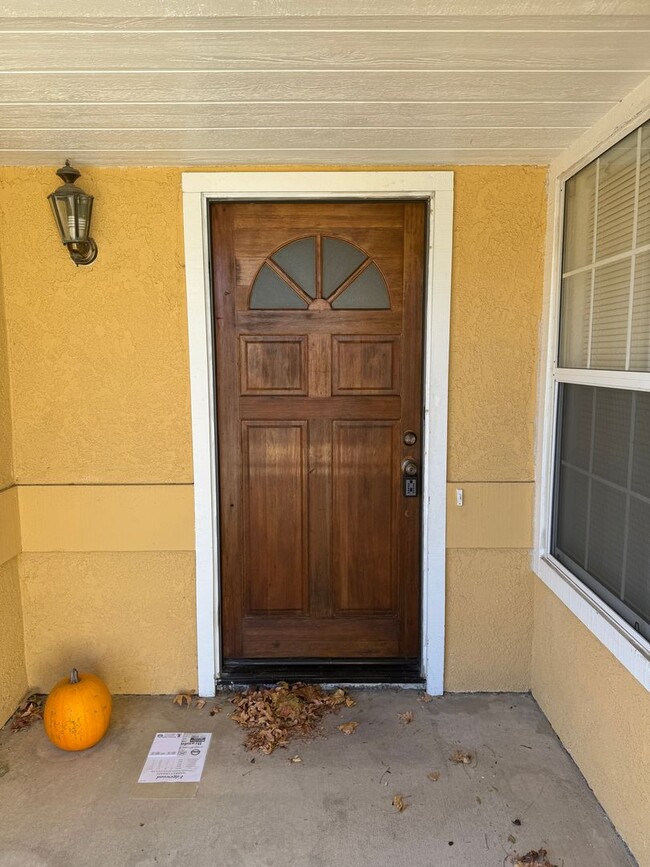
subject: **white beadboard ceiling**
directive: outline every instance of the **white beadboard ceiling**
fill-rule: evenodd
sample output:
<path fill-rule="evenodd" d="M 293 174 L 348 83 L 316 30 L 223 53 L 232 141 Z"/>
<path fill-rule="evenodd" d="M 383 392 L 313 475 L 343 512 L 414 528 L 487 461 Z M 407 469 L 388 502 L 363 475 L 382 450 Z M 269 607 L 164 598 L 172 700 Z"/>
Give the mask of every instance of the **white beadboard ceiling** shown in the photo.
<path fill-rule="evenodd" d="M 650 74 L 650 0 L 301 0 L 139 0 L 112 0 L 84 5 L 77 18 L 65 17 L 68 8 L 53 0 L 10 0 L 3 4 L 0 20 L 0 165 L 59 164 L 66 157 L 81 165 L 215 165 L 270 164 L 393 165 L 547 163 Z"/>

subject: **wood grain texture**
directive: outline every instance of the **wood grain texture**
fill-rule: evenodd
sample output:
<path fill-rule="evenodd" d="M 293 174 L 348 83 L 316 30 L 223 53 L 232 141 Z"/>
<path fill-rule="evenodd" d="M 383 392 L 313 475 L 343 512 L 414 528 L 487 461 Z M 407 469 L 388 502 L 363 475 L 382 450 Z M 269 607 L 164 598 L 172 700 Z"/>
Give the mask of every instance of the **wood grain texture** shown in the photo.
<path fill-rule="evenodd" d="M 219 4 L 218 16 L 195 0 L 166 4 L 163 17 L 155 0 L 145 0 L 134 9 L 123 0 L 110 0 L 109 7 L 80 9 L 81 15 L 62 17 L 50 0 L 9 0 L 0 19 L 4 50 L 0 53 L 1 161 L 8 165 L 58 163 L 61 151 L 76 161 L 109 165 L 364 165 L 548 163 L 644 79 L 650 69 L 647 47 L 650 16 L 646 0 L 580 1 L 567 6 L 559 0 L 487 0 L 449 4 L 411 0 L 401 4 L 331 1 L 323 6 L 291 0 Z"/>
<path fill-rule="evenodd" d="M 488 40 L 484 32 L 425 31 L 404 30 L 353 32 L 266 31 L 262 37 L 255 31 L 193 31 L 191 36 L 183 32 L 166 31 L 162 39 L 160 32 L 134 31 L 108 32 L 70 32 L 65 40 L 60 33 L 42 33 L 35 39 L 33 33 L 4 33 L 0 70 L 25 71 L 36 69 L 53 72 L 168 69 L 175 70 L 249 70 L 253 69 L 298 70 L 410 69 L 427 70 L 474 69 L 557 70 L 648 69 L 648 32 L 634 30 L 620 31 L 614 40 L 609 32 L 554 32 L 552 40 L 543 32 L 493 32 Z"/>
<path fill-rule="evenodd" d="M 221 513 L 224 657 L 416 657 L 419 651 L 419 498 L 403 499 L 401 461 L 407 456 L 420 460 L 419 443 L 407 451 L 402 442 L 403 418 L 410 429 L 420 431 L 421 395 L 422 308 L 426 217 L 424 202 L 219 203 L 212 206 L 215 311 L 217 339 L 217 382 Z M 313 237 L 314 277 L 305 262 L 297 271 L 284 259 L 286 269 L 307 275 L 317 309 L 272 310 L 250 309 L 250 287 L 262 264 L 280 247 L 306 236 Z M 335 310 L 327 302 L 345 288 L 359 261 L 377 262 L 386 277 L 392 308 L 385 310 Z M 361 249 L 330 288 L 328 299 L 323 298 L 321 239 L 334 236 Z M 410 382 L 403 385 L 400 370 L 409 370 Z"/>

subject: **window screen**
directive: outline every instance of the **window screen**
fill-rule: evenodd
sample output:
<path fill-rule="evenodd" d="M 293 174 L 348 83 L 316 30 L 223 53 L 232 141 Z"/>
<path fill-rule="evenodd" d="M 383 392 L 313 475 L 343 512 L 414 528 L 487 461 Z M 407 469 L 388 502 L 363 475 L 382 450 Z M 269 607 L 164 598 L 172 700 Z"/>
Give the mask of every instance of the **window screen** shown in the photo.
<path fill-rule="evenodd" d="M 558 392 L 551 554 L 650 641 L 650 345 L 650 121 L 629 135 L 566 181 L 560 302 L 560 323 L 556 377 Z"/>

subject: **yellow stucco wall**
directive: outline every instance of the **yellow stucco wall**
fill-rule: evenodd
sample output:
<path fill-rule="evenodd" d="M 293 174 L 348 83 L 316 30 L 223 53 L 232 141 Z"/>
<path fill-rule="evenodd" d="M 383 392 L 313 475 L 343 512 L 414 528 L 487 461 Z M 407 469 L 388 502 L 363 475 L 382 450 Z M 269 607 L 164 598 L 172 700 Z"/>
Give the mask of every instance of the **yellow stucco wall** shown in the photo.
<path fill-rule="evenodd" d="M 1 727 L 25 695 L 28 685 L 25 662 L 22 608 L 17 559 L 14 558 L 0 565 L 0 725 Z"/>
<path fill-rule="evenodd" d="M 13 448 L 10 391 L 8 346 L 8 339 L 5 316 L 4 296 L 2 280 L 2 272 L 0 266 L 0 491 L 12 484 L 14 479 L 13 464 Z"/>
<path fill-rule="evenodd" d="M 535 593 L 532 680 L 533 694 L 567 749 L 582 771 L 591 787 L 642 867 L 650 867 L 650 837 L 647 832 L 650 813 L 650 719 L 647 691 L 540 581 L 535 581 Z"/>
<path fill-rule="evenodd" d="M 193 578 L 186 562 L 192 547 L 191 442 L 180 169 L 84 169 L 82 185 L 95 195 L 93 231 L 100 253 L 92 267 L 75 269 L 57 238 L 45 198 L 57 182 L 52 168 L 0 168 L 0 238 L 20 232 L 22 244 L 0 247 L 11 348 L 15 474 L 19 490 L 24 555 L 20 559 L 29 682 L 45 689 L 70 666 L 62 647 L 96 661 L 115 691 L 166 691 L 195 684 L 194 613 L 184 605 L 193 592 Z M 516 610 L 527 623 L 532 611 L 531 577 L 526 565 L 533 470 L 532 433 L 536 332 L 540 312 L 546 171 L 535 167 L 460 167 L 455 170 L 454 250 L 451 330 L 449 460 L 450 490 L 467 482 L 465 508 L 449 507 L 448 689 L 526 689 L 529 685 L 530 638 L 478 648 L 475 635 L 492 625 L 493 634 L 508 625 L 504 601 L 514 597 Z M 132 606 L 130 579 L 183 618 L 166 620 L 168 628 L 137 633 L 136 622 L 145 609 Z M 120 638 L 110 651 L 106 627 L 118 618 L 132 643 Z M 73 619 L 68 612 L 78 584 L 83 602 Z M 152 552 L 168 555 L 163 568 L 153 568 Z"/>

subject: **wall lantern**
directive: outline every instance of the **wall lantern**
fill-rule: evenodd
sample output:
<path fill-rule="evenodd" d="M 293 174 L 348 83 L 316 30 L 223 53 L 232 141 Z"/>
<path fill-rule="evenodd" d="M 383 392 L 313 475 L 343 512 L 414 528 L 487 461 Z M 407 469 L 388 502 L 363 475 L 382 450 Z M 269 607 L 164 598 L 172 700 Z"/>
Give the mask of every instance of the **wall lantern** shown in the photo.
<path fill-rule="evenodd" d="M 75 265 L 89 265 L 97 258 L 97 247 L 95 242 L 89 235 L 93 201 L 93 197 L 74 185 L 76 180 L 80 177 L 80 173 L 67 159 L 65 165 L 55 173 L 65 182 L 48 196 L 62 242 L 67 248 Z"/>

